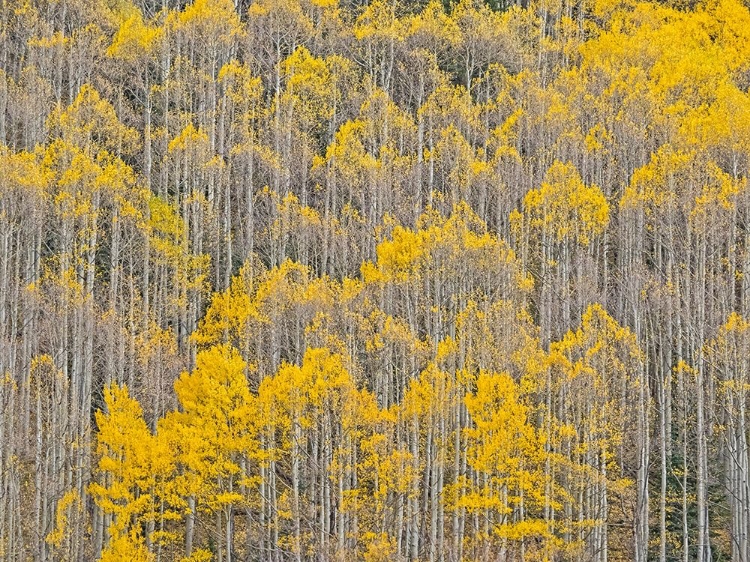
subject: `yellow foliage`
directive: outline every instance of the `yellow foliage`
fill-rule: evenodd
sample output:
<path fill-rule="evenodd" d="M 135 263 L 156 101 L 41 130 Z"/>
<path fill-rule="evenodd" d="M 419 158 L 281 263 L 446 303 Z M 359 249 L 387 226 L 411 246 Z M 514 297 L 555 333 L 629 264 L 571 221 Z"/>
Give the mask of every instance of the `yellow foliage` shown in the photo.
<path fill-rule="evenodd" d="M 180 562 L 210 562 L 213 560 L 213 556 L 210 550 L 201 548 L 199 549 L 195 549 L 192 554 L 188 557 L 184 557 L 180 559 Z"/>
<path fill-rule="evenodd" d="M 690 222 L 692 227 L 700 233 L 709 228 L 720 228 L 730 224 L 735 209 L 735 205 L 739 195 L 745 192 L 747 188 L 747 182 L 744 178 L 738 181 L 734 180 L 727 174 L 723 172 L 713 163 L 709 163 L 707 170 L 709 183 L 703 186 L 700 195 L 696 196 L 694 206 L 690 214 Z"/>
<path fill-rule="evenodd" d="M 525 485 L 522 475 L 517 473 L 526 462 L 532 463 L 541 461 L 543 457 L 540 439 L 527 419 L 528 409 L 520 402 L 517 385 L 507 374 L 490 374 L 481 372 L 476 381 L 476 391 L 466 396 L 465 401 L 474 425 L 467 433 L 474 444 L 470 449 L 472 466 L 478 470 L 492 474 L 516 486 Z"/>
<path fill-rule="evenodd" d="M 556 161 L 547 172 L 545 180 L 540 188 L 528 192 L 524 199 L 524 209 L 528 214 L 530 226 L 536 230 L 550 230 L 558 241 L 571 239 L 582 245 L 587 245 L 596 237 L 602 234 L 609 223 L 609 206 L 601 190 L 596 185 L 588 186 L 584 185 L 578 172 L 574 165 Z"/>
<path fill-rule="evenodd" d="M 690 154 L 675 151 L 669 146 L 664 146 L 657 153 L 652 154 L 650 162 L 634 172 L 629 185 L 624 191 L 620 204 L 621 208 L 631 209 L 643 207 L 648 214 L 660 209 L 667 209 L 674 201 L 676 191 L 680 183 L 681 176 L 687 174 L 694 157 Z"/>
<path fill-rule="evenodd" d="M 740 314 L 732 311 L 713 339 L 706 343 L 703 351 L 707 360 L 709 371 L 715 378 L 719 390 L 723 392 L 725 397 L 724 408 L 734 417 L 727 421 L 734 422 L 742 417 L 740 412 L 744 409 L 746 397 L 750 391 L 750 374 L 747 363 L 744 359 L 750 347 L 750 322 Z"/>
<path fill-rule="evenodd" d="M 80 496 L 76 490 L 69 490 L 63 495 L 57 503 L 56 510 L 55 528 L 46 536 L 45 541 L 49 544 L 55 547 L 60 547 L 68 531 L 68 512 L 80 503 Z"/>
<path fill-rule="evenodd" d="M 369 3 L 367 7 L 357 19 L 354 28 L 354 36 L 360 41 L 367 39 L 373 39 L 398 40 L 402 38 L 403 34 L 403 23 L 396 17 L 395 10 L 395 5 L 385 0 L 375 0 Z"/>
<path fill-rule="evenodd" d="M 554 384 L 571 392 L 578 399 L 569 406 L 586 414 L 576 428 L 581 438 L 597 444 L 607 456 L 624 437 L 623 429 L 634 416 L 636 391 L 643 382 L 642 378 L 645 368 L 643 364 L 644 356 L 632 331 L 620 325 L 598 304 L 591 304 L 582 315 L 581 326 L 575 331 L 569 331 L 561 341 L 551 343 L 547 367 L 552 369 Z"/>
<path fill-rule="evenodd" d="M 419 265 L 418 260 L 423 256 L 422 237 L 413 231 L 396 226 L 391 234 L 392 240 L 381 242 L 377 248 L 378 267 L 387 272 L 389 276 L 401 281 L 405 281 L 417 274 Z"/>
<path fill-rule="evenodd" d="M 208 142 L 208 137 L 205 131 L 195 127 L 190 122 L 180 133 L 169 142 L 168 149 L 168 153 L 190 151 L 203 152 L 207 152 Z"/>
<path fill-rule="evenodd" d="M 0 187 L 0 197 L 8 197 L 12 195 L 38 198 L 43 199 L 50 183 L 54 177 L 54 172 L 50 167 L 47 159 L 43 157 L 41 151 L 31 152 L 24 151 L 15 153 L 10 151 L 6 146 L 0 144 L 0 174 L 4 178 Z"/>
<path fill-rule="evenodd" d="M 246 365 L 237 351 L 228 345 L 218 345 L 197 353 L 195 369 L 190 373 L 184 372 L 175 383 L 175 390 L 181 409 L 168 414 L 158 422 L 158 436 L 173 453 L 177 473 L 165 484 L 165 492 L 175 507 L 183 511 L 187 509 L 187 498 L 193 497 L 198 511 L 213 514 L 233 505 L 242 505 L 249 497 L 239 492 L 244 489 L 253 490 L 259 480 L 251 472 L 251 464 L 259 461 L 260 454 L 257 439 L 258 424 L 256 399 L 250 392 L 246 376 Z"/>
<path fill-rule="evenodd" d="M 145 23 L 141 13 L 139 12 L 123 22 L 114 37 L 111 44 L 107 50 L 107 55 L 114 58 L 131 62 L 141 61 L 145 57 L 153 55 L 163 37 L 164 32 L 162 28 Z"/>
<path fill-rule="evenodd" d="M 329 162 L 334 165 L 342 180 L 352 186 L 362 186 L 368 178 L 368 174 L 375 170 L 378 166 L 378 162 L 365 148 L 365 138 L 366 124 L 363 120 L 346 121 L 336 133 L 333 142 L 327 147 L 325 160 L 320 160 L 316 166 L 321 166 L 325 163 Z"/>
<path fill-rule="evenodd" d="M 150 493 L 155 485 L 157 478 L 169 470 L 170 459 L 159 446 L 145 423 L 140 405 L 136 400 L 130 397 L 126 386 L 111 385 L 104 390 L 105 412 L 96 412 L 97 432 L 98 481 L 90 484 L 89 491 L 103 511 L 114 516 L 111 530 L 113 555 L 126 547 L 128 542 L 126 537 L 138 529 L 136 522 L 153 511 L 153 498 Z"/>
<path fill-rule="evenodd" d="M 397 551 L 397 543 L 395 538 L 385 533 L 378 534 L 371 532 L 363 534 L 362 541 L 366 546 L 363 555 L 364 562 L 389 562 L 395 559 Z"/>
<path fill-rule="evenodd" d="M 117 533 L 111 538 L 108 545 L 102 552 L 99 562 L 152 562 L 156 557 L 147 550 L 142 537 L 141 537 L 133 531 L 129 534 L 125 535 L 121 535 Z"/>
<path fill-rule="evenodd" d="M 172 282 L 178 290 L 177 299 L 169 303 L 174 309 L 180 309 L 186 307 L 187 291 L 203 291 L 206 287 L 206 272 L 208 268 L 210 257 L 206 254 L 196 254 L 191 252 L 188 236 L 187 225 L 176 206 L 159 197 L 152 195 L 148 201 L 149 212 L 150 216 L 147 225 L 151 245 L 154 251 L 156 262 L 169 266 L 172 276 Z"/>
<path fill-rule="evenodd" d="M 237 60 L 233 60 L 223 65 L 219 71 L 218 76 L 218 81 L 226 90 L 231 99 L 236 103 L 245 106 L 248 112 L 244 116 L 244 118 L 251 119 L 258 117 L 263 111 L 260 105 L 263 93 L 263 88 L 261 79 L 252 75 L 250 70 L 246 64 L 240 64 Z"/>
<path fill-rule="evenodd" d="M 343 359 L 340 355 L 332 354 L 328 349 L 307 349 L 301 366 L 286 364 L 281 367 L 275 376 L 264 379 L 259 389 L 259 397 L 262 403 L 275 403 L 276 420 L 282 420 L 285 412 L 287 416 L 296 417 L 297 422 L 308 427 L 314 421 L 305 414 L 305 409 L 312 407 L 346 414 L 347 401 L 351 399 L 356 389 L 353 380 L 343 364 Z M 342 421 L 345 425 L 354 422 L 353 417 Z M 275 423 L 274 418 L 270 417 L 269 422 Z"/>
<path fill-rule="evenodd" d="M 334 85 L 328 63 L 323 59 L 315 57 L 304 47 L 298 47 L 283 63 L 282 67 L 286 78 L 286 89 L 284 101 L 294 104 L 296 115 L 314 123 L 325 121 L 332 116 L 333 108 L 331 104 L 334 100 Z"/>
<path fill-rule="evenodd" d="M 4 373 L 0 390 L 11 392 L 10 408 L 45 397 L 43 383 L 69 384 L 54 362 L 72 369 L 71 381 L 131 376 L 140 395 L 159 385 L 155 409 L 163 409 L 163 372 L 185 366 L 174 386 L 177 407 L 153 421 L 125 386 L 107 384 L 96 420 L 95 470 L 88 492 L 108 525 L 102 560 L 150 561 L 159 546 L 175 560 L 186 515 L 195 516 L 199 547 L 184 562 L 208 561 L 227 538 L 286 551 L 285 556 L 389 560 L 436 546 L 424 539 L 430 508 L 466 519 L 463 537 L 445 520 L 435 522 L 441 541 L 463 541 L 465 556 L 541 559 L 586 559 L 594 542 L 627 526 L 600 513 L 602 500 L 616 497 L 629 518 L 639 476 L 649 432 L 653 376 L 635 333 L 650 335 L 651 324 L 630 331 L 595 303 L 584 310 L 579 326 L 542 349 L 560 321 L 569 322 L 590 301 L 588 272 L 607 277 L 593 292 L 611 291 L 624 263 L 644 302 L 659 288 L 684 313 L 697 302 L 710 319 L 745 293 L 747 168 L 750 155 L 750 13 L 740 0 L 708 0 L 690 8 L 633 0 L 594 0 L 586 5 L 550 0 L 495 11 L 479 0 L 416 3 L 372 0 L 354 12 L 337 0 L 193 0 L 148 19 L 128 1 L 96 2 L 97 12 L 118 16 L 106 35 L 95 25 L 52 33 L 34 2 L 12 2 L 0 32 L 28 51 L 0 74 L 0 105 L 3 138 L 14 147 L 43 142 L 37 150 L 0 147 L 0 241 L 18 255 L 5 260 L 2 312 L 10 317 L 3 342 L 24 344 L 28 374 Z M 705 389 L 727 400 L 708 426 L 722 435 L 746 405 L 750 321 L 734 312 L 700 351 L 690 325 L 680 328 L 694 357 L 676 363 L 680 384 L 709 372 Z M 45 540 L 56 549 L 69 542 L 73 510 L 83 510 L 82 498 L 70 491 L 57 501 L 55 527 Z M 98 60 L 150 88 L 98 78 L 79 87 Z M 36 124 L 37 102 L 69 97 L 75 101 Z M 154 161 L 148 182 L 168 181 L 150 193 L 130 164 Z M 703 289 L 732 297 L 680 292 L 697 278 Z M 52 358 L 34 353 L 70 343 L 75 348 Z M 683 416 L 685 444 L 695 437 L 689 411 Z M 409 525 L 420 540 L 392 534 L 397 524 Z M 36 422 L 46 432 L 48 410 L 39 405 Z M 52 339 L 32 333 L 36 326 L 57 328 Z M 144 124 L 145 144 L 126 122 Z M 79 412 L 77 429 L 85 437 L 87 412 Z M 223 288 L 204 302 L 214 278 Z M 85 18 L 76 5 L 66 23 Z M 248 260 L 224 288 L 239 259 Z M 91 358 L 111 345 L 113 357 Z M 185 335 L 205 309 L 196 332 Z M 22 310 L 27 299 L 39 314 Z M 80 439 L 74 455 L 87 454 Z"/>
<path fill-rule="evenodd" d="M 206 44 L 214 48 L 227 48 L 231 41 L 242 34 L 242 29 L 238 15 L 231 0 L 196 0 L 188 4 L 182 12 L 170 14 L 168 22 L 180 32 L 189 37 L 197 39 L 201 37 Z"/>
<path fill-rule="evenodd" d="M 102 150 L 114 153 L 119 152 L 129 154 L 135 152 L 139 143 L 139 135 L 137 131 L 122 124 L 119 120 L 112 105 L 105 99 L 91 85 L 85 84 L 81 88 L 72 104 L 66 109 L 59 107 L 51 113 L 47 121 L 50 129 L 66 142 L 83 149 L 91 156 Z"/>
<path fill-rule="evenodd" d="M 210 345 L 228 342 L 238 347 L 245 334 L 249 318 L 259 315 L 256 304 L 252 301 L 251 293 L 254 289 L 249 283 L 251 264 L 246 264 L 237 275 L 232 278 L 231 285 L 224 292 L 215 294 L 212 299 L 211 304 L 201 320 L 198 330 L 192 334 L 192 340 L 201 345 Z"/>
<path fill-rule="evenodd" d="M 389 281 L 417 283 L 431 274 L 454 275 L 471 268 L 477 276 L 487 275 L 491 272 L 500 279 L 508 279 L 512 288 L 522 292 L 530 290 L 532 281 L 519 270 L 515 254 L 504 241 L 487 232 L 481 232 L 484 227 L 482 222 L 464 202 L 455 207 L 450 217 L 446 218 L 433 211 L 426 211 L 419 220 L 419 229 L 415 231 L 398 226 L 393 228 L 391 239 L 379 243 L 376 250 L 378 262 L 376 266 L 366 263 L 361 267 L 365 281 Z M 474 281 L 480 282 L 481 277 L 475 277 Z"/>

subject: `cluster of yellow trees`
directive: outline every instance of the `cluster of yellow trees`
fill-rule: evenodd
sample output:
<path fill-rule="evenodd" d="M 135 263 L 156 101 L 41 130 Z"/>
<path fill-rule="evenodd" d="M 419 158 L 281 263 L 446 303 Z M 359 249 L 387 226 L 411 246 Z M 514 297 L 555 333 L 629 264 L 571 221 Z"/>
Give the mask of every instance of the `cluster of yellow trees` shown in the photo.
<path fill-rule="evenodd" d="M 0 0 L 0 562 L 22 561 L 465 561 L 750 560 L 750 468 L 748 404 L 750 369 L 750 10 L 739 0 L 661 3 L 631 0 L 445 0 Z"/>
<path fill-rule="evenodd" d="M 150 551 L 168 559 L 176 552 L 193 560 L 270 556 L 279 548 L 283 557 L 353 560 L 444 559 L 450 551 L 459 559 L 592 559 L 600 552 L 627 557 L 628 532 L 606 530 L 614 522 L 626 523 L 633 514 L 620 504 L 637 501 L 634 486 L 644 434 L 644 359 L 633 334 L 596 305 L 588 307 L 579 329 L 542 351 L 537 330 L 523 304 L 533 285 L 506 244 L 482 230 L 477 216 L 464 204 L 447 219 L 433 213 L 423 215 L 419 231 L 398 227 L 377 247 L 377 261 L 364 263 L 361 278 L 312 277 L 309 268 L 288 261 L 270 270 L 248 263 L 225 292 L 216 295 L 194 337 L 198 350 L 195 367 L 175 382 L 177 405 L 148 429 L 140 406 L 122 385 L 105 388 L 104 410 L 97 413 L 97 480 L 89 490 L 102 510 L 109 539 L 102 556 L 106 560 L 148 560 Z"/>

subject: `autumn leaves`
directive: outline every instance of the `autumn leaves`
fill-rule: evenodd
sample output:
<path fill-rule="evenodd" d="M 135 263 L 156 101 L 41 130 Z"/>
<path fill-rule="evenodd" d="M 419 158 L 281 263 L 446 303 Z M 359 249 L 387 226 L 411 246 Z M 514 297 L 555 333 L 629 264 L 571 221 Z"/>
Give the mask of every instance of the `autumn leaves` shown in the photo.
<path fill-rule="evenodd" d="M 522 274 L 515 254 L 463 204 L 447 219 L 434 212 L 423 215 L 417 230 L 395 226 L 377 248 L 377 261 L 363 264 L 362 277 L 339 280 L 313 276 L 308 268 L 288 261 L 270 271 L 248 262 L 225 292 L 216 295 L 194 338 L 199 347 L 195 368 L 174 383 L 179 406 L 159 420 L 153 432 L 146 427 L 138 404 L 117 384 L 106 391 L 104 412 L 99 413 L 97 482 L 90 490 L 110 523 L 107 556 L 126 546 L 140 552 L 146 545 L 199 558 L 211 544 L 226 553 L 283 547 L 295 556 L 318 551 L 332 557 L 386 560 L 426 548 L 438 552 L 453 546 L 471 556 L 518 552 L 540 558 L 604 547 L 608 496 L 623 497 L 631 489 L 637 462 L 622 452 L 642 415 L 633 396 L 641 384 L 642 358 L 633 336 L 596 305 L 585 313 L 581 329 L 543 351 L 525 306 L 532 283 Z M 594 505 L 582 498 L 596 496 Z"/>
<path fill-rule="evenodd" d="M 737 0 L 706 1 L 690 9 L 661 2 L 542 0 L 514 5 L 496 0 L 338 2 L 334 0 L 78 1 L 0 2 L 0 418 L 0 558 L 46 560 L 292 560 L 551 560 L 748 559 L 747 352 L 750 310 L 750 198 L 747 183 L 750 131 L 750 12 Z"/>

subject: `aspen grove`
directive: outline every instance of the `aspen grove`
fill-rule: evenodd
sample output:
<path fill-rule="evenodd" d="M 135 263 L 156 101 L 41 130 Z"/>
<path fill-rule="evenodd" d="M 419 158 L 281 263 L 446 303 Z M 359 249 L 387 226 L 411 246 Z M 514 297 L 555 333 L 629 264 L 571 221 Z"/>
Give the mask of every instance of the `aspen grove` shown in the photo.
<path fill-rule="evenodd" d="M 745 0 L 26 0 L 0 0 L 0 562 L 481 562 L 750 561 L 750 13 Z"/>

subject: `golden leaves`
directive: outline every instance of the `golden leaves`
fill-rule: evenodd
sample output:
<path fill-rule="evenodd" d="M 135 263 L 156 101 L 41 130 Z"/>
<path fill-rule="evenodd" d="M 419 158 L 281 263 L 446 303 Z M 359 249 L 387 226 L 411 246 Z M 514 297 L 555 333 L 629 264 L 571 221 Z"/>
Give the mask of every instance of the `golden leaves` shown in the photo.
<path fill-rule="evenodd" d="M 51 113 L 48 119 L 48 125 L 52 131 L 64 141 L 85 150 L 92 157 L 101 151 L 107 151 L 114 154 L 120 153 L 133 154 L 138 147 L 140 136 L 136 130 L 122 124 L 119 120 L 112 105 L 105 99 L 91 85 L 85 84 L 81 88 L 72 104 L 67 108 L 63 109 L 59 107 Z"/>
<path fill-rule="evenodd" d="M 557 161 L 548 170 L 545 179 L 540 188 L 528 192 L 524 199 L 524 208 L 528 216 L 529 223 L 532 229 L 551 232 L 558 241 L 571 239 L 581 245 L 587 245 L 596 237 L 602 234 L 609 223 L 609 205 L 601 190 L 595 185 L 585 186 L 575 166 L 570 163 L 565 164 Z"/>
<path fill-rule="evenodd" d="M 133 63 L 140 61 L 154 54 L 164 36 L 164 29 L 143 21 L 142 13 L 138 12 L 123 22 L 119 28 L 107 50 L 107 56 Z"/>
<path fill-rule="evenodd" d="M 361 41 L 367 39 L 385 40 L 392 41 L 400 40 L 403 35 L 402 22 L 396 17 L 395 10 L 395 6 L 384 0 L 375 0 L 369 4 L 363 12 L 357 19 L 354 29 L 355 38 Z"/>
<path fill-rule="evenodd" d="M 70 531 L 67 529 L 68 523 L 68 511 L 77 507 L 80 503 L 80 496 L 76 490 L 69 490 L 58 500 L 56 508 L 56 515 L 55 528 L 44 538 L 47 543 L 56 547 L 60 547 L 66 535 Z"/>

